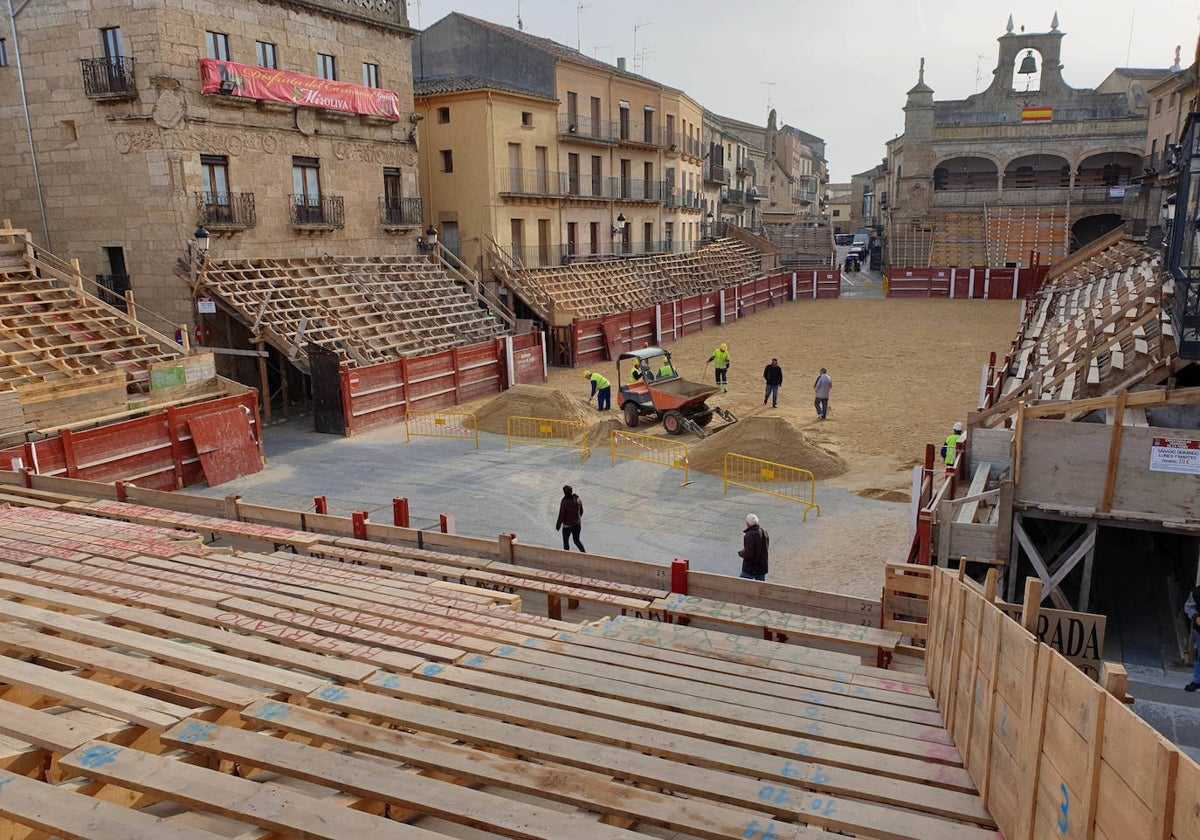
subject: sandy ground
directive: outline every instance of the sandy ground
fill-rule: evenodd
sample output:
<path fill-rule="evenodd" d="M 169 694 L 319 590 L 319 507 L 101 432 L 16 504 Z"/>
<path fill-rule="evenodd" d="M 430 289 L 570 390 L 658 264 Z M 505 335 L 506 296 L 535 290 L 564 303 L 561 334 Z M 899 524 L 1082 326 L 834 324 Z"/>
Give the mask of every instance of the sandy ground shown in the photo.
<path fill-rule="evenodd" d="M 821 449 L 844 460 L 847 472 L 818 482 L 818 502 L 823 485 L 856 493 L 865 503 L 854 525 L 813 528 L 815 540 L 805 546 L 806 555 L 826 558 L 829 563 L 805 563 L 804 577 L 789 573 L 786 552 L 773 552 L 771 580 L 842 592 L 854 591 L 861 579 L 876 580 L 881 563 L 900 560 L 909 539 L 909 494 L 912 467 L 922 461 L 926 443 L 941 443 L 953 425 L 977 405 L 982 370 L 990 351 L 1006 352 L 1018 327 L 1019 303 L 1009 301 L 895 300 L 843 300 L 783 305 L 728 326 L 714 328 L 667 345 L 685 378 L 712 382 L 713 369 L 705 362 L 719 343 L 727 343 L 731 357 L 728 393 L 712 399 L 748 423 L 746 428 L 716 434 L 713 441 L 743 439 L 753 426 L 778 430 L 780 453 Z M 552 369 L 546 386 L 556 390 L 553 417 L 571 414 L 600 419 L 586 401 L 590 389 L 580 370 Z M 778 409 L 763 405 L 763 369 L 776 356 L 785 374 Z M 834 381 L 828 420 L 819 422 L 813 406 L 813 382 L 823 366 Z M 595 367 L 614 381 L 614 404 L 617 396 L 614 363 L 606 362 Z M 764 417 L 779 418 L 786 422 L 754 423 Z M 487 412 L 487 399 L 471 406 Z M 642 426 L 638 432 L 651 433 L 662 429 Z"/>

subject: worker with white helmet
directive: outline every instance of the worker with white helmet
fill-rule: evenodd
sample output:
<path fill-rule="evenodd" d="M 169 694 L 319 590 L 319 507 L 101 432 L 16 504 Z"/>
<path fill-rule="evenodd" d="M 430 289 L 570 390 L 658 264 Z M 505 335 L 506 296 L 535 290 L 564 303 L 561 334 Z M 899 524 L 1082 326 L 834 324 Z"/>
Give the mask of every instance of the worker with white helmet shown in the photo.
<path fill-rule="evenodd" d="M 737 553 L 742 559 L 741 578 L 764 581 L 768 570 L 769 534 L 760 526 L 758 517 L 752 513 L 745 516 L 746 527 L 743 532 L 743 549 Z"/>
<path fill-rule="evenodd" d="M 952 432 L 946 439 L 940 453 L 947 467 L 953 467 L 956 463 L 958 454 L 962 446 L 966 436 L 962 422 L 956 422 L 953 426 Z"/>

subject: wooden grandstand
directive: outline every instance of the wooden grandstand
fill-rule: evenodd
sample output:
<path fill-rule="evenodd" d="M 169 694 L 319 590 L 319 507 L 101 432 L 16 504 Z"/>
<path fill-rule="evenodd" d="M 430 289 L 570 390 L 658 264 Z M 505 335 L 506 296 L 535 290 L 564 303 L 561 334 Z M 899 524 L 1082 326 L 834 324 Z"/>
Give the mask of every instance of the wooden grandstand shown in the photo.
<path fill-rule="evenodd" d="M 393 255 L 369 257 L 347 256 L 311 258 L 207 260 L 197 282 L 197 292 L 217 297 L 249 331 L 253 340 L 270 344 L 301 369 L 306 365 L 305 345 L 313 342 L 334 352 L 343 363 L 363 366 L 416 355 L 426 355 L 499 337 L 512 327 L 511 315 L 497 302 L 484 300 L 477 284 L 432 256 Z"/>
<path fill-rule="evenodd" d="M 1055 263 L 1067 256 L 1069 244 L 1069 226 L 1066 210 L 1053 207 L 1016 205 L 1012 206 L 989 206 L 984 208 L 987 229 L 988 265 L 1001 266 L 1012 264 L 1023 266 L 1028 265 L 1031 253 L 1036 253 L 1041 262 Z"/>
<path fill-rule="evenodd" d="M 938 223 L 933 233 L 933 240 L 930 248 L 929 265 L 939 267 L 972 267 L 1004 264 L 988 262 L 986 226 L 983 211 L 962 211 L 958 212 L 947 212 L 939 216 Z"/>
<path fill-rule="evenodd" d="M 815 837 L 830 831 L 865 837 L 991 840 L 995 828 L 944 729 L 923 677 L 865 666 L 853 655 L 619 615 L 656 609 L 666 591 L 480 560 L 473 557 L 130 504 L 11 487 L 5 498 L 26 508 L 0 508 L 0 626 L 4 764 L 0 772 L 0 812 L 9 836 L 130 837 L 535 837 L 744 836 Z M 574 622 L 523 611 L 523 598 L 590 600 L 604 617 Z M 809 635 L 859 637 L 864 628 L 811 618 Z M 238 550 L 208 546 L 199 534 L 238 540 Z M 22 777 L 45 766 L 53 770 L 37 780 Z"/>
<path fill-rule="evenodd" d="M 1039 400 L 1063 401 L 1114 394 L 1171 371 L 1175 354 L 1170 317 L 1171 285 L 1160 272 L 1161 253 L 1126 239 L 1118 230 L 1056 265 L 1027 311 L 1009 357 L 1000 372 L 1004 381 L 995 388 L 995 400 L 985 408 L 983 418 L 991 427 L 1014 419 L 1018 403 Z"/>
<path fill-rule="evenodd" d="M 545 268 L 517 268 L 493 241 L 490 253 L 492 263 L 504 283 L 547 323 L 558 324 L 573 318 L 593 318 L 643 308 L 693 295 L 715 291 L 759 276 L 762 272 L 762 254 L 737 238 L 722 238 L 691 252 L 602 260 L 580 260 L 567 265 Z"/>
<path fill-rule="evenodd" d="M 781 265 L 788 267 L 829 267 L 833 265 L 835 252 L 832 228 L 827 225 L 794 224 L 764 224 L 763 231 L 765 238 L 779 249 Z"/>

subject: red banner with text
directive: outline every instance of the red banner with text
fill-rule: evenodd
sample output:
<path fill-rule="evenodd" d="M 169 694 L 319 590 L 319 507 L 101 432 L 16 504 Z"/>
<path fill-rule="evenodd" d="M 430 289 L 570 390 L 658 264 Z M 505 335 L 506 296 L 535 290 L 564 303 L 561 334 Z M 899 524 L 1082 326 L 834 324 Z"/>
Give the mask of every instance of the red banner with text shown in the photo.
<path fill-rule="evenodd" d="M 399 96 L 396 92 L 340 82 L 284 71 L 211 59 L 202 59 L 200 64 L 203 93 L 247 98 L 359 114 L 394 120 L 400 119 Z"/>

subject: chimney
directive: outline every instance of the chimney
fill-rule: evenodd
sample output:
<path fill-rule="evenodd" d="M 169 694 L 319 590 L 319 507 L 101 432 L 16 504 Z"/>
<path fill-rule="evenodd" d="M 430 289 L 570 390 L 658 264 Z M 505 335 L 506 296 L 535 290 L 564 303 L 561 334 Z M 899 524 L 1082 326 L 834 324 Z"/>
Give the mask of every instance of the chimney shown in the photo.
<path fill-rule="evenodd" d="M 626 57 L 617 57 L 617 69 L 622 72 L 626 71 Z"/>

